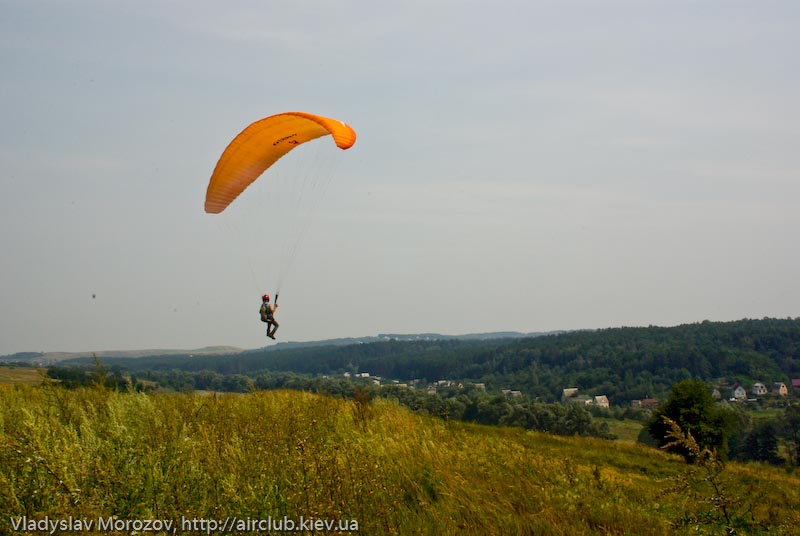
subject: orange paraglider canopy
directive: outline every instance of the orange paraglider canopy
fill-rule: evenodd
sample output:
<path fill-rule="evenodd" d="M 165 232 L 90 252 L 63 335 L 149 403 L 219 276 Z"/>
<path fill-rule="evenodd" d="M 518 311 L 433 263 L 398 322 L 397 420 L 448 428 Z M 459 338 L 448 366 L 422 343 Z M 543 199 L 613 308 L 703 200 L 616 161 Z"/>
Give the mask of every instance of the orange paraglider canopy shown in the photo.
<path fill-rule="evenodd" d="M 220 213 L 246 188 L 279 159 L 298 145 L 326 135 L 331 135 L 339 148 L 348 149 L 355 143 L 356 133 L 348 124 L 337 120 L 304 112 L 288 112 L 271 116 L 252 123 L 234 138 L 222 154 L 209 181 L 205 203 L 205 212 L 210 213 Z"/>

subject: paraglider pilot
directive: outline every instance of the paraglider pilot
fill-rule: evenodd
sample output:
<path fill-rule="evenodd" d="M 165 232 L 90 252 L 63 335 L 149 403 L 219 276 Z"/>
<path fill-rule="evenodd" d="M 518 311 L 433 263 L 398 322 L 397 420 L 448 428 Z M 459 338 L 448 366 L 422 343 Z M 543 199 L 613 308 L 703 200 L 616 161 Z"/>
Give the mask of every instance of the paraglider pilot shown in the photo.
<path fill-rule="evenodd" d="M 267 331 L 266 335 L 274 340 L 275 336 L 274 335 L 279 326 L 278 322 L 274 319 L 274 314 L 277 308 L 278 308 L 277 299 L 274 305 L 269 303 L 270 298 L 268 294 L 264 294 L 262 297 L 262 305 L 260 309 L 261 320 L 267 323 Z"/>

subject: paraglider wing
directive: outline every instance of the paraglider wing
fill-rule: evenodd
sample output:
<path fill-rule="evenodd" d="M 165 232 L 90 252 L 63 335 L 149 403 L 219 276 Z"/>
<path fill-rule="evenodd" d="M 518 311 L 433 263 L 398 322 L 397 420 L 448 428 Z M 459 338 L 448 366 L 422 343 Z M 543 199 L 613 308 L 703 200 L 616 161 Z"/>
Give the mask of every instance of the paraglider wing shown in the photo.
<path fill-rule="evenodd" d="M 303 112 L 287 112 L 262 119 L 251 124 L 232 140 L 221 156 L 210 179 L 205 200 L 205 212 L 210 213 L 220 213 L 244 190 L 280 158 L 299 145 L 325 135 L 331 135 L 339 148 L 348 149 L 355 143 L 356 133 L 349 125 L 337 120 Z"/>

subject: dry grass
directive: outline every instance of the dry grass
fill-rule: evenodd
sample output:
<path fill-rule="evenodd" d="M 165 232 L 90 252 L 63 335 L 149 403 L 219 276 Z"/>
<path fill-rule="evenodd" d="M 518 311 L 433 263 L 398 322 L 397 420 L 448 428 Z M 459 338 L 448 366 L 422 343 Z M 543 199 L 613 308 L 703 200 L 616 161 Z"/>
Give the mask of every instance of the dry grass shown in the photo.
<path fill-rule="evenodd" d="M 38 385 L 43 382 L 44 374 L 44 370 L 36 368 L 30 367 L 0 366 L 0 384 L 13 384 Z"/>
<path fill-rule="evenodd" d="M 714 526 L 673 528 L 673 519 L 701 507 L 683 497 L 663 494 L 666 479 L 680 475 L 687 468 L 680 458 L 637 445 L 593 439 L 564 438 L 512 429 L 454 423 L 416 415 L 392 403 L 379 400 L 362 407 L 350 401 L 289 391 L 257 392 L 246 395 L 210 395 L 118 393 L 101 389 L 66 390 L 56 387 L 0 387 L 0 515 L 0 533 L 11 516 L 94 517 L 113 514 L 122 519 L 166 518 L 282 517 L 357 520 L 360 534 L 551 534 L 631 534 L 654 535 L 713 532 Z M 752 515 L 778 535 L 800 525 L 800 479 L 772 467 L 732 465 L 725 471 L 731 493 L 745 493 L 755 485 L 765 491 Z"/>

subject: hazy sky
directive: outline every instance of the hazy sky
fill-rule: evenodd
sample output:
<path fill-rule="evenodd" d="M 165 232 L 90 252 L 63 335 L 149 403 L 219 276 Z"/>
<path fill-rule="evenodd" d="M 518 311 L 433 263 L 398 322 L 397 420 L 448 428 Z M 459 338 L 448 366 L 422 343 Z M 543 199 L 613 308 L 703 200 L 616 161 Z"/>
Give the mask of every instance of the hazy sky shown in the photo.
<path fill-rule="evenodd" d="M 21 351 L 87 351 L 232 345 L 251 349 L 269 343 L 257 314 L 261 292 L 275 292 L 273 281 L 258 282 L 278 256 L 274 226 L 258 233 L 261 213 L 246 209 L 248 191 L 219 217 L 202 209 L 209 176 L 226 144 L 250 122 L 282 111 L 303 110 L 347 121 L 359 134 L 354 148 L 335 153 L 335 172 L 281 288 L 279 341 L 431 331 L 450 334 L 504 330 L 537 331 L 800 315 L 800 3 L 793 1 L 337 1 L 333 2 L 63 1 L 0 0 L 0 292 L 0 355 Z"/>

